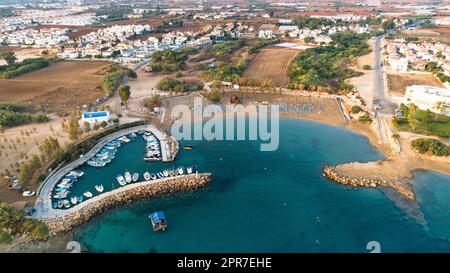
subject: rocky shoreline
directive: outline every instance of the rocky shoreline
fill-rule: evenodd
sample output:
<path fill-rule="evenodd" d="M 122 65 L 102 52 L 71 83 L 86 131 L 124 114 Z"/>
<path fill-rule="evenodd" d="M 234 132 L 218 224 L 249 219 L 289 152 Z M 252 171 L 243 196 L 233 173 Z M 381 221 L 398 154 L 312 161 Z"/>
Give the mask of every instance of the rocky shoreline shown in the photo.
<path fill-rule="evenodd" d="M 47 239 L 68 232 L 77 226 L 84 224 L 97 215 L 113 207 L 131 202 L 136 200 L 162 196 L 163 195 L 179 192 L 188 192 L 196 190 L 205 186 L 211 179 L 212 175 L 209 173 L 204 173 L 200 174 L 194 174 L 170 178 L 157 182 L 141 182 L 142 184 L 135 184 L 129 189 L 123 190 L 123 188 L 102 197 L 98 200 L 87 205 L 74 212 L 63 217 L 55 218 L 44 220 L 49 229 L 49 235 Z"/>

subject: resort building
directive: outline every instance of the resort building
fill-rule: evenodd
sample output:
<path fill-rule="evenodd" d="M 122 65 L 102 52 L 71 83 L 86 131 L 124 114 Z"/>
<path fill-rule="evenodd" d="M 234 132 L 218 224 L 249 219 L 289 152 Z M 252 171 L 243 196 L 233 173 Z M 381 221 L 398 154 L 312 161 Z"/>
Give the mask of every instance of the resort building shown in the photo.
<path fill-rule="evenodd" d="M 429 110 L 436 113 L 441 113 L 445 115 L 450 116 L 450 89 L 439 88 L 432 86 L 413 85 L 406 88 L 406 92 L 404 98 L 404 103 L 408 105 L 408 104 L 412 103 L 422 110 Z M 438 109 L 438 104 L 440 106 Z"/>
<path fill-rule="evenodd" d="M 88 122 L 91 126 L 104 122 L 108 122 L 110 119 L 110 113 L 107 111 L 99 111 L 97 112 L 84 112 L 82 115 L 82 122 Z"/>

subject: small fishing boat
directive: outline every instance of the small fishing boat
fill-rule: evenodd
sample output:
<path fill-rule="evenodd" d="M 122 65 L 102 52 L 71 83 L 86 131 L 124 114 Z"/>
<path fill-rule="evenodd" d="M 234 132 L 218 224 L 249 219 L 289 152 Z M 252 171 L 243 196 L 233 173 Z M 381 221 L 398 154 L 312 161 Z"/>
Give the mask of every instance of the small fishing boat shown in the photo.
<path fill-rule="evenodd" d="M 59 208 L 62 208 L 64 205 L 64 201 L 63 200 L 59 200 L 57 204 L 58 209 Z"/>
<path fill-rule="evenodd" d="M 158 172 L 157 174 L 158 178 L 164 178 L 165 177 L 163 173 L 162 172 Z"/>
<path fill-rule="evenodd" d="M 168 170 L 164 170 L 163 173 L 164 177 L 168 177 L 169 175 Z"/>
<path fill-rule="evenodd" d="M 188 174 L 191 174 L 193 170 L 192 171 L 192 167 L 187 167 L 187 169 L 186 170 Z"/>
<path fill-rule="evenodd" d="M 70 206 L 70 202 L 68 200 L 64 200 L 63 203 L 63 204 L 65 208 L 69 208 Z"/>
<path fill-rule="evenodd" d="M 85 192 L 83 194 L 86 198 L 90 198 L 94 195 L 89 191 Z"/>
<path fill-rule="evenodd" d="M 56 202 L 52 203 L 53 210 L 54 209 L 58 208 L 58 204 L 59 203 Z"/>
<path fill-rule="evenodd" d="M 176 170 L 178 170 L 178 174 L 181 175 L 185 174 L 184 173 L 183 167 L 180 167 Z"/>
<path fill-rule="evenodd" d="M 126 171 L 124 175 L 125 180 L 128 184 L 129 183 L 133 180 L 132 179 L 130 172 Z"/>
<path fill-rule="evenodd" d="M 143 174 L 145 180 L 148 181 L 151 179 L 151 176 L 149 172 L 145 172 L 144 175 Z"/>
<path fill-rule="evenodd" d="M 122 175 L 118 174 L 116 178 L 119 184 L 119 185 L 123 186 L 127 184 L 126 183 L 125 179 Z"/>
<path fill-rule="evenodd" d="M 97 192 L 102 193 L 104 190 L 104 188 L 102 184 L 98 185 L 96 185 L 95 188 L 97 191 Z"/>
<path fill-rule="evenodd" d="M 151 175 L 150 173 L 150 177 L 153 181 L 154 180 L 158 177 L 153 173 Z"/>
<path fill-rule="evenodd" d="M 193 147 L 189 145 L 187 145 L 183 146 L 183 149 L 186 150 L 192 150 L 193 148 Z"/>
<path fill-rule="evenodd" d="M 167 224 L 164 213 L 162 211 L 158 211 L 150 214 L 149 217 L 151 221 L 153 228 L 154 231 L 163 231 L 167 228 Z"/>
<path fill-rule="evenodd" d="M 77 197 L 71 197 L 71 202 L 73 205 L 77 204 L 78 200 L 77 201 Z"/>
<path fill-rule="evenodd" d="M 137 173 L 133 173 L 132 177 L 132 181 L 135 182 L 137 182 L 139 178 L 139 174 Z"/>
<path fill-rule="evenodd" d="M 31 191 L 25 191 L 21 194 L 25 197 L 30 197 L 35 195 L 35 192 Z"/>
<path fill-rule="evenodd" d="M 80 170 L 74 170 L 70 172 L 69 175 L 72 175 L 78 177 L 82 177 L 84 174 L 84 172 Z"/>
<path fill-rule="evenodd" d="M 81 203 L 84 199 L 82 195 L 78 195 L 80 196 L 77 196 L 77 199 L 78 203 Z"/>

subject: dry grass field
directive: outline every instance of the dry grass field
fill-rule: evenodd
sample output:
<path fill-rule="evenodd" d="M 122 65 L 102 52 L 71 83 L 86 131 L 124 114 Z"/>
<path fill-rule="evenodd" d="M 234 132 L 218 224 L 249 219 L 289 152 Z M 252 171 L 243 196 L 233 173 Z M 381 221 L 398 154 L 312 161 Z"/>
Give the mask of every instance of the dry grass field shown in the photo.
<path fill-rule="evenodd" d="M 274 46 L 267 46 L 259 51 L 255 57 L 254 57 L 244 73 L 244 77 L 248 78 L 252 78 L 256 79 L 263 80 L 269 79 L 274 81 L 277 86 L 282 87 L 286 86 L 289 82 L 289 78 L 287 74 L 288 69 L 289 65 L 292 60 L 301 50 Z"/>
<path fill-rule="evenodd" d="M 403 33 L 409 36 L 413 37 L 417 37 L 422 40 L 428 40 L 437 42 L 441 42 L 445 43 L 450 44 L 450 26 L 438 26 L 440 27 L 426 28 L 421 28 L 414 30 L 407 30 L 403 31 Z"/>
<path fill-rule="evenodd" d="M 431 74 L 411 73 L 404 73 L 398 74 L 387 74 L 388 80 L 388 84 L 389 92 L 391 96 L 403 96 L 405 93 L 407 85 L 426 85 L 440 87 L 444 87 L 440 82 L 435 76 Z"/>
<path fill-rule="evenodd" d="M 41 107 L 49 112 L 56 112 L 67 111 L 69 107 L 91 103 L 104 95 L 101 87 L 102 79 L 102 70 L 108 66 L 106 62 L 84 61 L 74 62 L 62 61 L 40 70 L 22 75 L 13 79 L 0 79 L 0 102 L 25 103 L 31 107 Z"/>

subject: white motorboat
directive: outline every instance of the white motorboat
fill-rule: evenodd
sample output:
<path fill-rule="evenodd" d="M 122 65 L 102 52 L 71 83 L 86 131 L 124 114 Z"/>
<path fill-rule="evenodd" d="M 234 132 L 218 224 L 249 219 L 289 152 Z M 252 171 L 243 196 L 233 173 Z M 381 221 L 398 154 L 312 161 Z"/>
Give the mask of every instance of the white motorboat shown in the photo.
<path fill-rule="evenodd" d="M 148 181 L 151 179 L 151 176 L 149 172 L 145 172 L 144 175 L 143 174 L 145 180 Z"/>
<path fill-rule="evenodd" d="M 22 195 L 25 197 L 28 197 L 36 195 L 35 194 L 35 192 L 31 191 L 24 191 Z"/>
<path fill-rule="evenodd" d="M 188 167 L 186 170 L 188 174 L 191 174 L 192 172 L 192 167 Z"/>
<path fill-rule="evenodd" d="M 83 194 L 86 198 L 90 198 L 93 197 L 93 194 L 89 191 L 85 192 Z"/>
<path fill-rule="evenodd" d="M 76 177 L 80 177 L 84 175 L 84 172 L 80 170 L 74 170 L 70 172 L 69 175 L 76 176 Z"/>
<path fill-rule="evenodd" d="M 169 175 L 169 174 L 167 170 L 164 170 L 163 173 L 164 177 L 168 177 Z"/>
<path fill-rule="evenodd" d="M 179 175 L 183 175 L 184 173 L 183 167 L 179 167 L 178 169 L 178 173 Z"/>
<path fill-rule="evenodd" d="M 150 176 L 151 179 L 153 180 L 157 179 L 157 177 L 153 172 Z"/>
<path fill-rule="evenodd" d="M 122 175 L 118 175 L 116 178 L 119 184 L 119 185 L 123 186 L 127 184 L 126 183 L 125 179 Z"/>
<path fill-rule="evenodd" d="M 72 197 L 71 199 L 71 203 L 74 205 L 78 203 L 77 197 Z"/>
<path fill-rule="evenodd" d="M 124 175 L 125 180 L 128 184 L 129 183 L 132 181 L 132 177 L 130 173 L 131 172 L 126 171 Z"/>
<path fill-rule="evenodd" d="M 64 200 L 63 203 L 63 204 L 65 208 L 69 208 L 70 206 L 70 202 L 68 200 Z"/>
<path fill-rule="evenodd" d="M 132 177 L 132 181 L 135 182 L 137 182 L 139 178 L 139 174 L 137 173 L 133 173 Z"/>
<path fill-rule="evenodd" d="M 102 193 L 104 190 L 104 188 L 102 184 L 98 185 L 96 185 L 95 188 L 97 191 L 97 192 Z"/>

